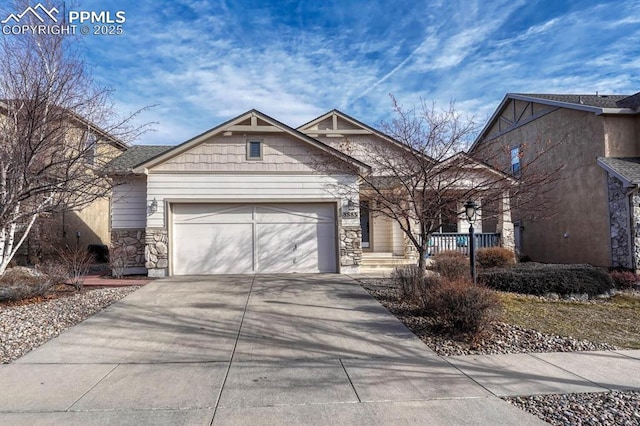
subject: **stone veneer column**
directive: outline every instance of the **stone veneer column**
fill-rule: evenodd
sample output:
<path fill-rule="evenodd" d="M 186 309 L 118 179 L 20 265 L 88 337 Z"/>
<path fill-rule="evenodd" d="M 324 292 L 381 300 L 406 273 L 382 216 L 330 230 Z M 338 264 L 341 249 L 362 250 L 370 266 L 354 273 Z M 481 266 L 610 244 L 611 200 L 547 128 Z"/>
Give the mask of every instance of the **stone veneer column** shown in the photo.
<path fill-rule="evenodd" d="M 498 202 L 500 203 L 496 230 L 500 233 L 501 245 L 503 247 L 515 251 L 515 231 L 511 216 L 510 201 L 509 195 L 505 194 Z"/>
<path fill-rule="evenodd" d="M 607 186 L 608 184 L 608 199 L 611 249 L 611 266 L 615 267 L 632 268 L 631 255 L 632 254 L 630 237 L 632 234 L 630 230 L 631 221 L 629 219 L 629 198 L 622 182 L 613 176 L 608 175 Z M 633 234 L 637 235 L 639 230 L 635 229 Z M 632 202 L 631 211 L 633 211 L 633 200 Z"/>
<path fill-rule="evenodd" d="M 414 244 L 413 243 L 406 234 L 402 231 L 400 231 L 404 234 L 402 235 L 403 239 L 404 259 L 417 260 L 418 258 L 418 252 Z"/>
<path fill-rule="evenodd" d="M 361 244 L 362 234 L 360 226 L 341 226 L 339 230 L 340 246 L 340 259 L 341 273 L 358 273 L 362 258 L 362 251 Z"/>
<path fill-rule="evenodd" d="M 632 256 L 630 268 L 634 270 L 636 273 L 640 273 L 640 194 L 637 189 L 632 194 L 629 201 L 631 205 L 629 209 L 631 217 L 631 226 L 632 226 L 630 250 Z"/>
<path fill-rule="evenodd" d="M 147 268 L 149 277 L 164 277 L 168 275 L 168 233 L 166 229 L 156 228 L 146 228 L 145 249 L 145 267 Z"/>
<path fill-rule="evenodd" d="M 111 241 L 110 254 L 114 254 L 118 249 L 123 249 L 122 254 L 126 256 L 126 265 L 125 274 L 133 274 L 144 273 L 145 263 L 145 229 L 118 229 L 111 231 Z"/>

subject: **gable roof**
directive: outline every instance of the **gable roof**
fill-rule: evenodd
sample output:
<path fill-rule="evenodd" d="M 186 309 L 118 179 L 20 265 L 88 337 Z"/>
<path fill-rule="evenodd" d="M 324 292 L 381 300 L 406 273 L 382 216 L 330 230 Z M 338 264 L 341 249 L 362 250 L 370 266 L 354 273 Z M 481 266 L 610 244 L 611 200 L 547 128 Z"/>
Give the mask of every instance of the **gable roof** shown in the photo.
<path fill-rule="evenodd" d="M 297 128 L 299 131 L 313 135 L 322 134 L 352 134 L 356 135 L 360 134 L 372 134 L 403 149 L 423 155 L 428 159 L 435 162 L 435 160 L 425 154 L 422 154 L 413 148 L 374 128 L 340 111 L 336 109 L 334 109 L 302 125 Z M 331 117 L 341 118 L 352 125 L 361 129 L 335 129 L 326 130 L 310 129 L 314 126 Z"/>
<path fill-rule="evenodd" d="M 600 166 L 623 182 L 624 187 L 630 187 L 640 185 L 640 157 L 628 157 L 624 158 L 620 157 L 598 157 L 597 162 Z"/>
<path fill-rule="evenodd" d="M 117 173 L 130 173 L 136 166 L 145 162 L 165 152 L 174 147 L 169 145 L 136 145 L 132 146 L 110 162 L 107 166 L 109 171 Z"/>
<path fill-rule="evenodd" d="M 172 147 L 156 156 L 138 164 L 133 170 L 134 173 L 142 173 L 149 168 L 156 166 L 187 151 L 200 144 L 211 137 L 228 132 L 259 133 L 284 133 L 312 146 L 326 152 L 335 157 L 362 170 L 367 171 L 371 169 L 368 165 L 299 131 L 288 126 L 278 121 L 255 109 L 252 109 L 207 131 L 188 140 L 181 144 Z M 248 121 L 251 124 L 243 124 Z"/>
<path fill-rule="evenodd" d="M 500 177 L 506 180 L 511 183 L 514 183 L 519 180 L 514 176 L 510 174 L 506 173 L 487 163 L 470 155 L 465 152 L 461 151 L 452 155 L 440 163 L 439 166 L 446 167 L 449 163 L 454 162 L 457 160 L 462 160 L 480 169 L 487 171 Z"/>
<path fill-rule="evenodd" d="M 478 135 L 469 149 L 469 153 L 476 147 L 479 142 L 483 140 L 489 130 L 491 129 L 511 100 L 517 100 L 536 103 L 558 108 L 565 108 L 590 112 L 596 115 L 610 114 L 631 115 L 640 113 L 638 109 L 640 105 L 640 92 L 633 95 L 567 94 L 531 94 L 507 93 Z"/>
<path fill-rule="evenodd" d="M 69 117 L 70 121 L 84 128 L 85 127 L 89 129 L 102 139 L 122 151 L 128 148 L 127 144 L 103 129 L 76 113 L 66 108 L 58 107 L 57 111 L 61 111 Z M 19 104 L 24 101 L 17 99 L 0 99 L 0 109 L 6 113 L 10 109 L 11 105 Z"/>

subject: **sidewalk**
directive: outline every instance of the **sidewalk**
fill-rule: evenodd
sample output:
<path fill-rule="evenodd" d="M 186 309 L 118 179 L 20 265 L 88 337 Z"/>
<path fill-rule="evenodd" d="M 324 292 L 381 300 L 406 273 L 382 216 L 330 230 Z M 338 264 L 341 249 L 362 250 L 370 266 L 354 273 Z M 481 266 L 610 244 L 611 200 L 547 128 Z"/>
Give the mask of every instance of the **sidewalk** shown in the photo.
<path fill-rule="evenodd" d="M 640 390 L 640 350 L 549 353 L 455 356 L 443 358 L 494 395 L 499 397 L 510 396 L 526 396 L 540 394 L 552 394 L 598 392 L 606 392 L 616 390 Z"/>

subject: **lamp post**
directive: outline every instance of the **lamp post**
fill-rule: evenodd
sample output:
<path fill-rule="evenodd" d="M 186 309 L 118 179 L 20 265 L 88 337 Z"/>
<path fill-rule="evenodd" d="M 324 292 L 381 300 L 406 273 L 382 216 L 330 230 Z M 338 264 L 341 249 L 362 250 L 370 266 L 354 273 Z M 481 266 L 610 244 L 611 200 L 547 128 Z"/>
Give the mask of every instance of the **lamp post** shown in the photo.
<path fill-rule="evenodd" d="M 475 222 L 476 218 L 476 214 L 477 206 L 475 202 L 470 200 L 464 204 L 465 210 L 466 218 L 470 225 L 469 230 L 469 245 L 470 267 L 471 278 L 472 278 L 474 285 L 476 282 L 475 254 L 475 239 L 473 223 Z"/>

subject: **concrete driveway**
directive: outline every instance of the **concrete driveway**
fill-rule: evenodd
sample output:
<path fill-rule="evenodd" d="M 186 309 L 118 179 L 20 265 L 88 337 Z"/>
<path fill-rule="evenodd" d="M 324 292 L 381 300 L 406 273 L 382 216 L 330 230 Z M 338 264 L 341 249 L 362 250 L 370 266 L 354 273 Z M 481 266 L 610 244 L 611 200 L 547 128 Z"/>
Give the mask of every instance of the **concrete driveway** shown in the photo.
<path fill-rule="evenodd" d="M 498 399 L 452 365 L 436 355 L 349 277 L 336 275 L 262 275 L 256 276 L 199 276 L 162 279 L 152 283 L 13 363 L 0 366 L 0 424 L 224 424 L 349 424 L 545 424 L 534 417 Z"/>

